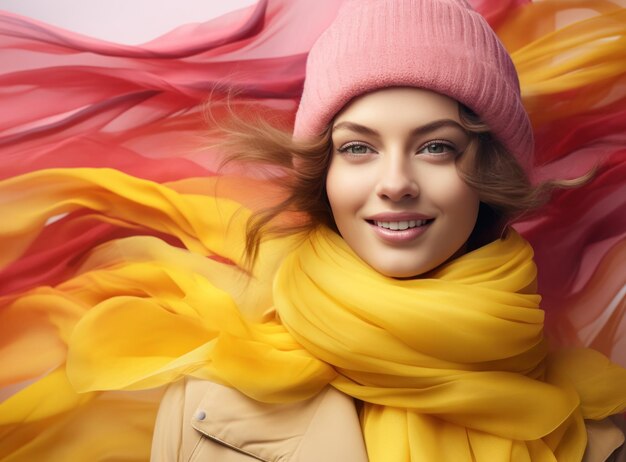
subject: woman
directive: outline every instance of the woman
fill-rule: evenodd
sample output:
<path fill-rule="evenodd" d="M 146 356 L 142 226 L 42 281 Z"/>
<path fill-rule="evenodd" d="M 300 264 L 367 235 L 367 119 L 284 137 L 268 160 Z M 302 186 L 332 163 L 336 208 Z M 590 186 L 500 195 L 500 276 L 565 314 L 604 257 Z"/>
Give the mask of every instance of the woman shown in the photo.
<path fill-rule="evenodd" d="M 226 352 L 215 368 L 215 379 L 228 387 L 191 379 L 173 385 L 164 398 L 153 441 L 152 460 L 237 460 L 466 461 L 605 460 L 624 442 L 620 431 L 607 421 L 589 426 L 599 438 L 585 454 L 587 436 L 583 419 L 600 420 L 625 408 L 626 371 L 588 350 L 551 352 L 545 340 L 531 247 L 506 223 L 517 214 L 538 205 L 547 185 L 532 187 L 524 175 L 533 149 L 532 129 L 521 102 L 513 63 L 485 21 L 463 1 L 394 0 L 348 3 L 314 46 L 308 58 L 304 92 L 296 118 L 293 142 L 275 143 L 271 130 L 263 141 L 241 134 L 243 141 L 231 158 L 293 167 L 288 199 L 258 216 L 248 233 L 248 253 L 253 259 L 263 230 L 283 210 L 305 211 L 313 220 L 295 225 L 311 231 L 282 262 L 274 280 L 274 310 L 265 314 L 265 322 L 247 335 L 231 339 L 232 357 Z M 276 343 L 279 334 L 297 343 L 285 348 Z M 251 368 L 245 371 L 223 361 L 241 361 Z M 294 352 L 307 358 L 306 365 L 293 361 Z M 612 383 L 603 393 L 597 389 L 598 383 Z M 590 372 L 592 385 L 581 379 Z"/>
<path fill-rule="evenodd" d="M 235 162 L 261 156 L 272 168 L 243 177 L 214 176 L 215 153 L 192 150 L 199 124 L 191 109 L 227 80 L 242 92 L 235 103 L 254 97 L 265 101 L 269 119 L 301 97 L 300 63 L 317 29 L 334 10 L 311 10 L 308 3 L 275 1 L 204 27 L 185 29 L 141 47 L 113 46 L 3 15 L 3 39 L 18 56 L 4 80 L 12 114 L 4 114 L 2 174 L 9 178 L 0 184 L 1 215 L 12 218 L 1 227 L 2 275 L 3 400 L 0 404 L 0 455 L 3 460 L 147 460 L 161 386 L 174 382 L 164 400 L 154 442 L 153 458 L 197 458 L 217 450 L 217 460 L 228 460 L 246 450 L 250 457 L 328 460 L 416 460 L 515 459 L 578 460 L 584 451 L 586 418 L 589 460 L 604 460 L 621 438 L 607 421 L 592 422 L 618 410 L 623 371 L 591 351 L 547 352 L 530 248 L 506 223 L 541 200 L 541 191 L 530 187 L 519 166 L 528 167 L 531 134 L 508 57 L 479 17 L 451 2 L 424 4 L 446 17 L 423 25 L 404 2 L 385 3 L 403 14 L 373 15 L 362 1 L 355 10 L 348 7 L 314 50 L 294 135 L 263 128 L 258 136 L 245 131 L 232 142 Z M 520 21 L 501 30 L 524 72 L 527 104 L 539 129 L 538 164 L 568 165 L 573 147 L 584 146 L 585 160 L 613 148 L 620 129 L 620 42 L 611 38 L 621 13 L 604 2 L 582 30 L 563 31 L 556 43 L 537 39 L 553 27 L 544 23 L 564 6 L 546 1 L 509 15 L 493 9 L 492 24 Z M 619 244 L 599 251 L 580 235 L 605 236 L 615 230 L 596 215 L 575 221 L 581 210 L 612 210 L 614 224 L 622 218 L 605 204 L 619 197 L 621 154 L 615 150 L 594 187 L 559 197 L 552 213 L 525 230 L 539 248 L 543 267 L 562 266 L 542 277 L 557 324 L 556 337 L 595 346 L 619 359 L 619 320 L 605 321 L 619 273 L 611 259 L 592 260 L 597 254 L 619 257 Z M 485 47 L 446 60 L 461 30 L 463 41 L 484 40 Z M 407 74 L 406 69 L 427 61 L 401 59 L 409 43 L 438 58 Z M 592 273 L 579 276 L 570 260 L 587 244 L 583 267 Z M 555 221 L 568 224 L 566 239 L 545 233 Z M 522 49 L 530 23 L 537 26 L 536 46 Z M 411 259 L 402 258 L 407 237 L 412 245 L 428 239 L 429 247 L 416 245 Z M 416 120 L 434 99 L 443 112 Z M 600 31 L 601 62 L 587 50 Z M 289 19 L 298 7 L 306 10 L 306 27 Z M 266 173 L 288 189 L 286 197 L 268 184 Z M 447 123 L 427 135 L 423 129 L 443 117 Z M 376 19 L 389 19 L 380 29 L 373 28 Z M 362 127 L 375 128 L 379 136 L 363 133 Z M 556 78 L 563 67 L 577 72 Z M 266 239 L 272 232 L 284 233 L 281 239 Z M 376 216 L 401 211 L 411 216 Z M 598 324 L 617 330 L 611 337 Z"/>

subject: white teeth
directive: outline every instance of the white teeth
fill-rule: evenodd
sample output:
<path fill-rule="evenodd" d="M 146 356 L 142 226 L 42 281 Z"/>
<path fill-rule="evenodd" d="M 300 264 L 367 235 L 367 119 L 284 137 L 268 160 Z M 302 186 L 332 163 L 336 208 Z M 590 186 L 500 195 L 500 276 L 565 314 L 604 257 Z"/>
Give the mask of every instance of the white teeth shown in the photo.
<path fill-rule="evenodd" d="M 376 221 L 375 224 L 380 227 L 393 230 L 403 230 L 411 228 L 423 226 L 426 224 L 427 220 L 413 220 L 409 221 L 389 222 L 384 222 Z"/>

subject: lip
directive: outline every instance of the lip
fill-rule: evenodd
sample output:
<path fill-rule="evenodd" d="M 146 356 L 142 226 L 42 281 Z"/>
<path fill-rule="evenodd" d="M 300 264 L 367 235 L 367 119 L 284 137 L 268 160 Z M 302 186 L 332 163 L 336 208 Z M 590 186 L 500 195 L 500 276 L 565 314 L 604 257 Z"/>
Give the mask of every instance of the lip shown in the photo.
<path fill-rule="evenodd" d="M 420 227 L 408 228 L 404 230 L 392 230 L 380 227 L 368 220 L 367 223 L 372 229 L 376 236 L 386 243 L 393 244 L 404 244 L 409 243 L 416 239 L 429 229 L 432 221 Z M 383 220 L 374 220 L 378 222 Z M 397 220 L 400 221 L 407 221 L 405 220 Z M 389 221 L 395 221 L 394 219 Z"/>
<path fill-rule="evenodd" d="M 410 212 L 385 212 L 374 215 L 364 218 L 368 221 L 390 222 L 407 221 L 427 220 L 431 220 L 434 218 L 432 217 L 421 214 Z"/>

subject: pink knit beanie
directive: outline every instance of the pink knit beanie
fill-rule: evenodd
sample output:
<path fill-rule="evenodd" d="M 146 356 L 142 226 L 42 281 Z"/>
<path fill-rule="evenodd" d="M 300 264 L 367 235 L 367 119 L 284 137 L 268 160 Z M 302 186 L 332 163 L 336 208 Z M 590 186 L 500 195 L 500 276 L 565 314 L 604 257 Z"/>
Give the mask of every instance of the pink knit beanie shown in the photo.
<path fill-rule="evenodd" d="M 475 112 L 528 172 L 534 145 L 530 121 L 521 101 L 519 83 L 511 58 L 483 17 L 472 9 L 465 0 L 348 0 L 339 11 L 338 16 L 312 47 L 308 59 L 303 93 L 295 120 L 294 137 L 301 139 L 320 134 L 342 108 L 354 97 L 381 88 L 395 86 L 411 86 L 431 90 L 455 99 Z"/>

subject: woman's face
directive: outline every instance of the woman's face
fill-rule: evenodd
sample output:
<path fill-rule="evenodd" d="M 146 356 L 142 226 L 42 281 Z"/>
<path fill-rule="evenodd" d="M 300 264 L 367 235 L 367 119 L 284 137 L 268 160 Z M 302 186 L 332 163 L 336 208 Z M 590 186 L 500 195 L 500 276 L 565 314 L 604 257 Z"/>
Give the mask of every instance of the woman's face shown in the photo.
<path fill-rule="evenodd" d="M 332 125 L 332 155 L 326 182 L 327 193 L 336 225 L 341 235 L 358 256 L 380 273 L 390 277 L 403 278 L 418 276 L 463 253 L 465 244 L 476 223 L 479 205 L 478 195 L 458 176 L 455 159 L 466 147 L 470 137 L 460 124 L 457 102 L 440 94 L 416 88 L 388 88 L 363 95 L 350 102 L 335 118 Z"/>

